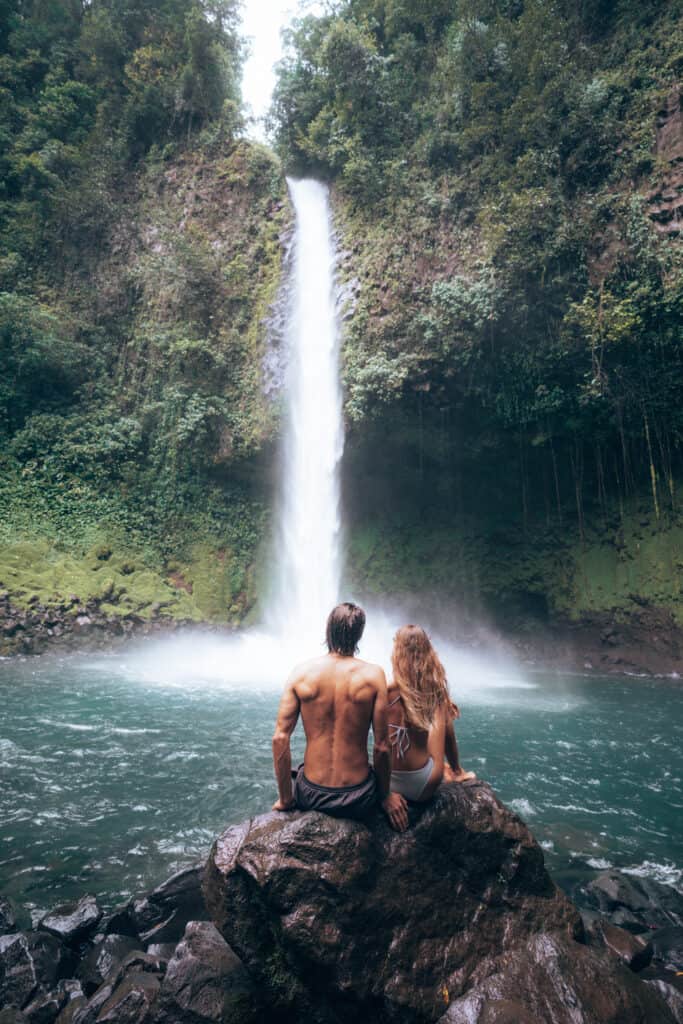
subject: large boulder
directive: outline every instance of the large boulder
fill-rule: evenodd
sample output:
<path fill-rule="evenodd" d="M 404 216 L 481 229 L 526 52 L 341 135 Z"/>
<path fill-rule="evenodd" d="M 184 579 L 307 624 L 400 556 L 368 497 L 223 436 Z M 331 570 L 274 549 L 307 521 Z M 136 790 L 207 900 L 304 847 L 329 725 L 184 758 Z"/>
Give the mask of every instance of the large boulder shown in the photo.
<path fill-rule="evenodd" d="M 494 969 L 498 957 L 541 933 L 554 932 L 569 937 L 583 933 L 579 914 L 545 871 L 542 851 L 521 819 L 504 807 L 486 784 L 444 786 L 407 833 L 398 835 L 379 814 L 371 827 L 314 813 L 266 814 L 227 830 L 214 844 L 205 873 L 205 899 L 212 918 L 273 1005 L 303 1019 L 330 1021 L 352 1019 L 435 1021 L 449 1003 Z"/>

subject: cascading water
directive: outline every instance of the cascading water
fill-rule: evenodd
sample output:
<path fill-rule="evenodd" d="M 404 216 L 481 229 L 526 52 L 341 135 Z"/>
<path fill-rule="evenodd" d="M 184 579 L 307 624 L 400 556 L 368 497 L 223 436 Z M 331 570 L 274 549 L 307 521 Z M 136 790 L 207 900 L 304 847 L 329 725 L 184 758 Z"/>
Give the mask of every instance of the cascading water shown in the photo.
<path fill-rule="evenodd" d="M 338 337 L 334 280 L 335 260 L 327 188 L 314 180 L 287 181 L 296 215 L 295 259 L 292 312 L 287 335 L 289 346 L 286 425 L 276 595 L 268 618 L 273 631 L 319 643 L 324 617 L 338 599 L 340 582 L 339 464 L 343 448 L 342 400 L 338 368 Z"/>
<path fill-rule="evenodd" d="M 300 661 L 323 653 L 324 622 L 329 611 L 340 598 L 341 559 L 339 466 L 344 443 L 342 394 L 339 379 L 339 339 L 335 277 L 335 253 L 327 187 L 313 180 L 287 181 L 296 216 L 294 263 L 288 308 L 286 402 L 279 523 L 274 550 L 274 593 L 266 612 L 264 626 L 246 631 L 231 639 L 183 637 L 154 644 L 152 649 L 126 663 L 136 676 L 168 684 L 213 681 L 224 686 L 258 690 L 280 688 L 291 667 Z M 458 697 L 463 686 L 495 691 L 530 686 L 510 672 L 510 665 L 475 656 L 438 637 L 434 638 Z M 367 608 L 368 623 L 360 655 L 387 667 L 395 628 L 407 620 L 405 610 Z M 419 612 L 416 620 L 425 623 Z"/>

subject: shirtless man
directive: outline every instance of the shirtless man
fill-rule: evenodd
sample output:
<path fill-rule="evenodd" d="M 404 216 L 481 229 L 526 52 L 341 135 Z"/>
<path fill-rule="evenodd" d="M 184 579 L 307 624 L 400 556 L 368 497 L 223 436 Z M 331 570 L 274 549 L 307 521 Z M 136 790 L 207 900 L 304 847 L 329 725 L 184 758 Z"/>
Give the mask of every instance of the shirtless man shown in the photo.
<path fill-rule="evenodd" d="M 280 705 L 272 743 L 275 774 L 280 795 L 272 810 L 317 810 L 334 816 L 365 820 L 379 802 L 396 831 L 404 831 L 409 824 L 405 802 L 396 794 L 389 793 L 391 758 L 388 737 L 387 687 L 384 672 L 380 667 L 355 658 L 365 624 L 365 612 L 350 602 L 334 607 L 328 618 L 326 632 L 328 654 L 297 666 L 288 679 Z M 290 739 L 301 712 L 306 738 L 305 760 L 292 783 Z M 374 733 L 373 769 L 369 766 L 367 744 L 371 724 Z"/>

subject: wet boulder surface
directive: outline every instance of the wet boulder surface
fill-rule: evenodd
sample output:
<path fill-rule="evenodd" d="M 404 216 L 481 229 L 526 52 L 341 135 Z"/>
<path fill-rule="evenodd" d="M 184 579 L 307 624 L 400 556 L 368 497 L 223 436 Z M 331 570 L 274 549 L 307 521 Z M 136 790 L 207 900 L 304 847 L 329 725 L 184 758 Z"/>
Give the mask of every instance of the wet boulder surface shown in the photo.
<path fill-rule="evenodd" d="M 205 902 L 217 928 L 245 965 L 275 1019 L 340 1024 L 348 1021 L 419 1022 L 573 1024 L 668 1024 L 675 1019 L 660 993 L 640 980 L 615 954 L 580 943 L 585 933 L 578 911 L 547 875 L 541 850 L 525 824 L 499 801 L 488 785 L 476 783 L 444 786 L 403 835 L 394 834 L 380 815 L 369 826 L 312 813 L 266 814 L 228 829 L 213 845 L 204 877 Z"/>

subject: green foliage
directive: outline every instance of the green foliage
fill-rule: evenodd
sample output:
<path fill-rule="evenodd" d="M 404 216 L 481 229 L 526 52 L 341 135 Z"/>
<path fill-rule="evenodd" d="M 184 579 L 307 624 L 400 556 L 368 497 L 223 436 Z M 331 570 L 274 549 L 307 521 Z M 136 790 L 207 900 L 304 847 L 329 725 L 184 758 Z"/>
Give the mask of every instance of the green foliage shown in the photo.
<path fill-rule="evenodd" d="M 254 604 L 253 567 L 265 517 L 255 488 L 239 482 L 234 466 L 264 445 L 274 428 L 274 415 L 262 394 L 263 322 L 279 282 L 285 187 L 278 161 L 266 149 L 239 138 L 242 127 L 239 86 L 242 53 L 236 0 L 101 0 L 32 4 L 9 0 L 0 4 L 0 380 L 0 559 L 19 598 L 34 588 L 48 601 L 60 600 L 75 576 L 83 598 L 98 593 L 94 581 L 101 564 L 87 554 L 102 543 L 112 549 L 111 579 L 128 590 L 112 607 L 149 613 L 149 605 L 160 600 L 172 615 L 240 621 Z M 126 584 L 123 566 L 127 552 L 138 567 Z"/>
<path fill-rule="evenodd" d="M 344 364 L 348 414 L 354 426 L 348 449 L 362 478 L 371 445 L 380 445 L 383 458 L 370 492 L 384 495 L 378 507 L 413 501 L 424 515 L 429 498 L 454 503 L 468 480 L 458 514 L 478 503 L 504 502 L 527 530 L 533 521 L 574 518 L 585 533 L 585 516 L 648 487 L 657 518 L 674 511 L 683 439 L 683 354 L 680 347 L 681 249 L 677 234 L 655 231 L 657 196 L 676 193 L 666 175 L 677 173 L 666 155 L 654 156 L 657 115 L 681 71 L 682 4 L 586 1 L 580 4 L 526 0 L 415 4 L 377 0 L 342 0 L 323 18 L 301 20 L 290 37 L 273 110 L 279 149 L 288 166 L 333 177 L 337 191 L 341 233 L 353 255 L 346 270 L 361 286 L 345 333 Z M 410 480 L 399 473 L 402 464 L 410 466 Z"/>
<path fill-rule="evenodd" d="M 4 370 L 0 382 L 0 434 L 14 433 L 32 413 L 63 407 L 73 400 L 78 386 L 93 367 L 88 367 L 86 350 L 52 311 L 14 293 L 0 293 L 0 362 Z"/>

